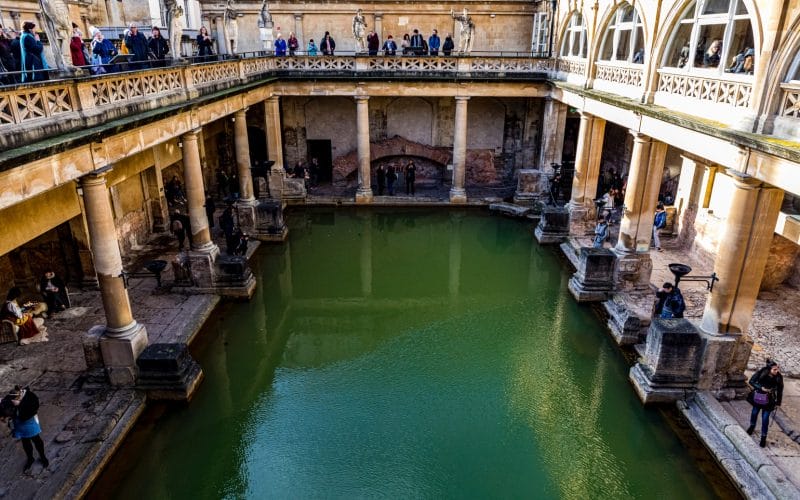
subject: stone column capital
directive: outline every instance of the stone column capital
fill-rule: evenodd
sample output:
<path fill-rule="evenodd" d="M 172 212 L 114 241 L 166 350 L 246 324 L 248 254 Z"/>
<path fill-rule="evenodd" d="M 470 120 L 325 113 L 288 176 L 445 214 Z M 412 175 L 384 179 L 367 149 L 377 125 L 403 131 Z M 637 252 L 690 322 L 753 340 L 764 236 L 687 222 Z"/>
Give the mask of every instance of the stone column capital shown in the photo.
<path fill-rule="evenodd" d="M 581 120 L 593 120 L 596 116 L 584 110 L 580 110 L 578 111 Z"/>
<path fill-rule="evenodd" d="M 183 141 L 197 141 L 198 139 L 198 134 L 200 134 L 202 130 L 201 128 L 196 128 L 198 129 L 193 129 L 184 133 L 181 137 L 182 142 Z"/>
<path fill-rule="evenodd" d="M 278 103 L 280 99 L 280 96 L 274 95 L 272 95 L 266 99 L 266 102 L 274 104 L 274 103 Z"/>
<path fill-rule="evenodd" d="M 353 98 L 358 102 L 366 102 L 369 100 L 370 96 L 362 95 L 353 96 L 355 97 Z"/>
<path fill-rule="evenodd" d="M 733 170 L 728 169 L 726 173 L 733 179 L 736 188 L 741 189 L 754 189 L 759 188 L 764 186 L 763 182 L 747 174 L 746 174 Z"/>
<path fill-rule="evenodd" d="M 629 130 L 629 132 L 633 137 L 635 142 L 646 143 L 651 142 L 653 139 L 649 136 L 638 131 L 633 130 Z"/>
<path fill-rule="evenodd" d="M 454 98 L 457 102 L 462 101 L 460 102 L 465 102 L 469 100 L 472 97 L 470 96 L 455 96 Z"/>
<path fill-rule="evenodd" d="M 91 172 L 85 175 L 80 178 L 80 183 L 82 187 L 104 185 L 107 183 L 106 176 L 112 170 L 112 166 L 107 166 Z"/>
<path fill-rule="evenodd" d="M 245 119 L 247 110 L 250 108 L 246 107 L 244 109 L 238 110 L 234 112 L 234 119 L 241 118 L 241 119 Z"/>
<path fill-rule="evenodd" d="M 302 20 L 302 19 L 304 15 L 303 13 L 294 13 L 293 15 L 295 20 L 298 21 Z"/>

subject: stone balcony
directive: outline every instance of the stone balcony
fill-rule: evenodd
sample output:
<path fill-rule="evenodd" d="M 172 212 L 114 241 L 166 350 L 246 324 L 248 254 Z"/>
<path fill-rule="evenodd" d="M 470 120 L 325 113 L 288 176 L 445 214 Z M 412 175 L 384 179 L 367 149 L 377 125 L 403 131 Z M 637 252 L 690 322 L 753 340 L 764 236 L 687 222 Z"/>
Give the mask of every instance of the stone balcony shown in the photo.
<path fill-rule="evenodd" d="M 252 54 L 241 58 L 81 77 L 0 87 L 0 150 L 9 150 L 59 135 L 93 127 L 120 118 L 183 103 L 187 104 L 200 97 L 226 94 L 264 83 L 273 78 L 309 78 L 379 80 L 425 79 L 455 81 L 501 81 L 512 79 L 545 82 L 554 66 L 553 59 L 499 55 L 481 55 L 466 57 L 381 57 L 355 56 L 315 57 L 301 56 L 284 58 Z"/>

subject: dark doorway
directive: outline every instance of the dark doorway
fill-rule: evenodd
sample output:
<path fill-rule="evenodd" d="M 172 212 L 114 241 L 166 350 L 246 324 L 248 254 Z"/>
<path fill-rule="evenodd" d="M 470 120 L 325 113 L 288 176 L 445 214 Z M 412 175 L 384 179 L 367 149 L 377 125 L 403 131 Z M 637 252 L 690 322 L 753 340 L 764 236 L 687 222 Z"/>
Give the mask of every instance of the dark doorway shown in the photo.
<path fill-rule="evenodd" d="M 312 164 L 312 158 L 317 158 L 320 166 L 318 177 L 318 183 L 330 183 L 332 179 L 332 153 L 330 140 L 307 140 L 308 165 Z"/>
<path fill-rule="evenodd" d="M 256 127 L 252 127 L 248 126 L 247 130 L 248 134 L 249 149 L 251 162 L 255 165 L 260 165 L 268 159 L 267 152 L 266 136 L 264 131 Z"/>

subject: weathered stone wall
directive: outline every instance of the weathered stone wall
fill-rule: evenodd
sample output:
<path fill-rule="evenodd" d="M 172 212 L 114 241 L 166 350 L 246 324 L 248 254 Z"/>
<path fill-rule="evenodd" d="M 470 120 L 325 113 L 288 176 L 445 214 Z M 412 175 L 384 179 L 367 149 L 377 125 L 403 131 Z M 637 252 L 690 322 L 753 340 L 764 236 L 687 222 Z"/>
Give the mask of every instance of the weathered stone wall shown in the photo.
<path fill-rule="evenodd" d="M 800 246 L 789 240 L 777 234 L 774 234 L 761 286 L 761 290 L 772 290 L 782 283 L 790 279 L 794 271 L 797 260 L 798 253 L 800 253 Z"/>
<path fill-rule="evenodd" d="M 468 138 L 467 183 L 480 184 L 502 181 L 512 182 L 515 170 L 530 167 L 536 157 L 541 123 L 542 103 L 540 99 L 513 99 L 476 97 L 469 100 L 467 134 Z M 284 154 L 285 163 L 290 166 L 307 161 L 306 140 L 331 140 L 333 164 L 337 172 L 334 177 L 342 180 L 351 175 L 356 149 L 355 105 L 352 99 L 343 97 L 301 98 L 285 97 L 282 101 L 282 118 Z M 400 138 L 412 147 L 418 145 L 452 149 L 455 102 L 450 98 L 431 98 L 401 97 L 397 98 L 373 97 L 369 100 L 370 141 L 376 146 L 392 138 Z"/>
<path fill-rule="evenodd" d="M 118 184 L 111 187 L 111 197 L 114 210 L 116 231 L 122 254 L 128 254 L 130 250 L 146 243 L 151 234 L 151 226 L 145 205 L 142 181 L 139 175 L 129 178 Z"/>

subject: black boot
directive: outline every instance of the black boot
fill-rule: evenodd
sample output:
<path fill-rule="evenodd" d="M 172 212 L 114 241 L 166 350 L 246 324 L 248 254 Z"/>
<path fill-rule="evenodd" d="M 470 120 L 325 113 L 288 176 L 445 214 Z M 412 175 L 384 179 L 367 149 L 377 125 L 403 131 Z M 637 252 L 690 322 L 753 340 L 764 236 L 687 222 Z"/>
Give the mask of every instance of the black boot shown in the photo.
<path fill-rule="evenodd" d="M 49 460 L 45 457 L 41 457 L 40 460 L 40 461 L 45 469 L 46 468 L 49 466 Z"/>
<path fill-rule="evenodd" d="M 754 433 L 755 425 L 750 425 L 747 429 L 746 431 L 748 435 L 752 435 L 753 431 Z"/>
<path fill-rule="evenodd" d="M 28 457 L 24 466 L 23 471 L 24 472 L 25 472 L 29 471 L 34 461 L 33 457 Z"/>
<path fill-rule="evenodd" d="M 766 447 L 766 436 L 761 436 L 761 437 L 760 441 L 759 446 L 763 448 Z"/>

